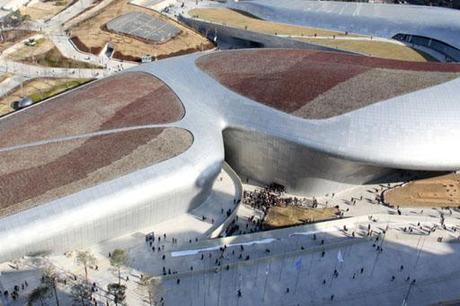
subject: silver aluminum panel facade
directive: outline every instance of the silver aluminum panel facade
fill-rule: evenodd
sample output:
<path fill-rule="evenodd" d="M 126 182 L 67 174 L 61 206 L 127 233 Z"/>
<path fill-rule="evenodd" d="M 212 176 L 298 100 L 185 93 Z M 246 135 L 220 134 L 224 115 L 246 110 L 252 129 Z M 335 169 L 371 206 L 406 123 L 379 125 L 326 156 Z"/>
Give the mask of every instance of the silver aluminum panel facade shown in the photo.
<path fill-rule="evenodd" d="M 460 139 L 460 105 L 459 101 L 460 79 L 377 103 L 333 118 L 321 120 L 304 120 L 255 102 L 224 87 L 194 64 L 201 53 L 161 61 L 136 67 L 131 71 L 143 71 L 154 75 L 166 83 L 178 96 L 186 110 L 184 118 L 176 123 L 150 126 L 185 128 L 193 134 L 194 140 L 190 148 L 176 157 L 130 174 L 28 210 L 0 219 L 0 261 L 44 250 L 60 251 L 82 247 L 107 239 L 138 230 L 144 227 L 169 219 L 202 203 L 209 194 L 211 186 L 225 159 L 244 175 L 251 176 L 261 181 L 275 180 L 285 184 L 290 192 L 316 195 L 367 182 L 391 168 L 440 171 L 460 169 L 460 144 L 455 140 Z"/>
<path fill-rule="evenodd" d="M 387 38 L 391 38 L 398 33 L 402 33 L 430 37 L 444 42 L 460 50 L 460 11 L 446 8 L 409 5 L 404 5 L 369 3 L 322 1 L 290 0 L 279 1 L 275 0 L 245 0 L 243 1 L 228 1 L 226 6 L 245 11 L 263 19 L 280 22 L 322 28 L 344 32 L 354 33 Z"/>

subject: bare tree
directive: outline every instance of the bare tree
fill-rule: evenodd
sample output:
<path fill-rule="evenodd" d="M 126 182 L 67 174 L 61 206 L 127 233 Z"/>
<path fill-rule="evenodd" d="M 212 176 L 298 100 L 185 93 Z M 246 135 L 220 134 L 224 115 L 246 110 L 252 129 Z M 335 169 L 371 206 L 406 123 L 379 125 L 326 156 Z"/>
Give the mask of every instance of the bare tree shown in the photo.
<path fill-rule="evenodd" d="M 71 294 L 73 298 L 74 302 L 81 303 L 82 306 L 90 305 L 91 303 L 91 291 L 89 286 L 88 283 L 75 283 L 71 288 Z"/>
<path fill-rule="evenodd" d="M 156 304 L 156 300 L 160 297 L 164 290 L 163 286 L 160 280 L 155 278 L 152 278 L 146 277 L 141 280 L 141 285 L 147 291 L 149 304 L 150 305 L 152 306 Z"/>
<path fill-rule="evenodd" d="M 118 285 L 122 284 L 121 283 L 121 266 L 123 266 L 127 261 L 128 257 L 126 251 L 121 249 L 115 249 L 112 253 L 111 255 L 110 262 L 113 267 L 117 268 L 118 272 Z"/>
<path fill-rule="evenodd" d="M 58 306 L 60 305 L 57 290 L 57 280 L 58 276 L 54 269 L 50 267 L 45 270 L 43 275 L 44 285 L 54 292 L 50 293 L 55 296 L 56 305 Z"/>
<path fill-rule="evenodd" d="M 111 283 L 107 285 L 107 289 L 114 297 L 114 301 L 116 305 L 120 305 L 118 304 L 124 305 L 124 303 L 126 296 L 125 291 L 126 293 L 126 286 L 115 283 Z"/>
<path fill-rule="evenodd" d="M 77 254 L 76 259 L 77 257 L 77 262 L 83 266 L 84 267 L 85 275 L 85 279 L 87 283 L 88 281 L 88 267 L 91 265 L 95 265 L 96 263 L 96 258 L 90 252 L 86 251 L 79 251 Z"/>
<path fill-rule="evenodd" d="M 31 306 L 36 302 L 40 302 L 40 305 L 43 306 L 45 305 L 45 301 L 50 295 L 50 288 L 46 286 L 42 285 L 33 290 L 28 296 L 27 301 L 28 305 Z"/>

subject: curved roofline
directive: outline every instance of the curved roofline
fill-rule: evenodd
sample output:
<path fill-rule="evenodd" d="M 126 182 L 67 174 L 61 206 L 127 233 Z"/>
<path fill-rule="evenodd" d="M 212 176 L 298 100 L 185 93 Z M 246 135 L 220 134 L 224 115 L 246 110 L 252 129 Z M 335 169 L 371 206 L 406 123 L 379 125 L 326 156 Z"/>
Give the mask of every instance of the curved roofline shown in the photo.
<path fill-rule="evenodd" d="M 446 8 L 417 6 L 413 5 L 380 4 L 368 3 L 322 1 L 286 0 L 281 2 L 272 0 L 245 0 L 237 2 L 231 1 L 226 3 L 227 7 L 246 11 L 262 19 L 298 25 L 316 27 L 345 32 L 390 38 L 399 33 L 406 33 L 434 38 L 460 49 L 460 11 Z"/>
<path fill-rule="evenodd" d="M 165 60 L 136 68 L 153 74 L 169 85 L 183 102 L 187 110 L 187 116 L 177 125 L 196 131 L 198 127 L 196 121 L 205 122 L 208 130 L 211 124 L 220 130 L 229 127 L 252 129 L 301 144 L 317 151 L 345 159 L 377 166 L 406 169 L 443 171 L 460 169 L 460 159 L 457 155 L 458 147 L 451 139 L 460 138 L 460 124 L 453 110 L 458 109 L 457 94 L 460 84 L 460 78 L 449 82 L 377 103 L 330 119 L 312 120 L 298 118 L 253 101 L 226 88 L 196 66 L 194 61 L 204 53 L 200 53 Z M 401 122 L 393 137 L 384 136 L 395 127 L 388 119 L 387 114 L 399 118 L 402 111 L 413 106 L 418 112 L 408 113 L 405 122 Z M 447 130 L 451 131 L 448 136 L 443 132 L 437 138 L 435 133 Z M 421 130 L 418 126 L 430 126 L 431 130 Z M 381 150 L 382 147 L 389 147 L 391 151 Z M 186 88 L 180 84 L 189 84 Z M 201 101 L 200 106 L 195 101 Z"/>

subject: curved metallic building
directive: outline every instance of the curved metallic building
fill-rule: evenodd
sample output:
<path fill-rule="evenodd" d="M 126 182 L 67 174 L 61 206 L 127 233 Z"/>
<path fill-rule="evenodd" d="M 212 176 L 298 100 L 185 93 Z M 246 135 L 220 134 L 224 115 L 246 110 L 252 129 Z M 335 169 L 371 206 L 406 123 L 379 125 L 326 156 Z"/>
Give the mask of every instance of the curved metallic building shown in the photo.
<path fill-rule="evenodd" d="M 241 1 L 228 1 L 226 6 L 247 12 L 262 19 L 291 24 L 313 27 L 386 38 L 395 38 L 409 43 L 426 47 L 441 53 L 452 60 L 460 62 L 460 11 L 446 8 L 409 5 L 324 1 L 287 0 L 283 1 L 269 0 L 243 0 Z"/>
<path fill-rule="evenodd" d="M 393 169 L 448 171 L 460 169 L 459 146 L 455 140 L 460 138 L 459 106 L 460 66 L 451 64 L 401 62 L 359 56 L 303 50 L 277 49 L 258 49 L 194 54 L 143 65 L 109 78 L 98 81 L 0 119 L 0 260 L 48 250 L 59 251 L 76 248 L 131 232 L 186 212 L 203 202 L 209 194 L 214 180 L 226 160 L 243 179 L 249 178 L 264 183 L 276 182 L 285 185 L 291 193 L 309 195 L 320 195 L 375 180 Z"/>

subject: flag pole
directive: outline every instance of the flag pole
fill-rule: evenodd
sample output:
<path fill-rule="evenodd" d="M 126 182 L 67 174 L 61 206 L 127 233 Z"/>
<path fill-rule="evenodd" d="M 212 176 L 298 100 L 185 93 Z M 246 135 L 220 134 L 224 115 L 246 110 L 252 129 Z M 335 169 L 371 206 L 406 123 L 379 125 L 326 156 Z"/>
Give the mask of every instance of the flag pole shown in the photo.
<path fill-rule="evenodd" d="M 299 277 L 300 273 L 302 269 L 302 266 L 300 261 L 300 268 L 297 268 L 297 265 L 296 267 L 297 273 L 295 285 L 294 291 L 294 295 L 295 295 L 297 290 Z M 300 256 L 298 260 L 301 260 Z"/>

